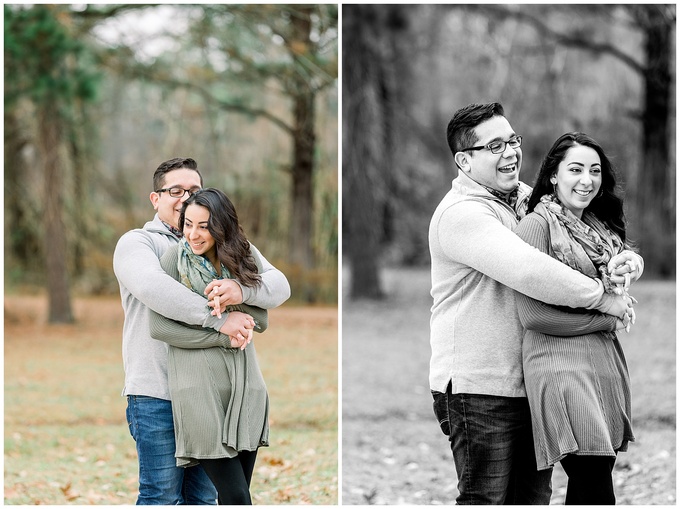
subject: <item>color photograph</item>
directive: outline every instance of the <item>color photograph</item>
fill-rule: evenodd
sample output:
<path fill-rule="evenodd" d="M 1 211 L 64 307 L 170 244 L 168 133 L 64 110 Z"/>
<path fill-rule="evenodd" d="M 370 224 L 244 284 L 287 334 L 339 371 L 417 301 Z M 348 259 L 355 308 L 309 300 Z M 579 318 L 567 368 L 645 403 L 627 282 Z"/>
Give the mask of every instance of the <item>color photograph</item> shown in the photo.
<path fill-rule="evenodd" d="M 144 4 L 4 4 L 4 38 L 4 505 L 289 505 L 338 503 L 338 243 L 338 6 L 331 4 L 277 5 L 233 4 L 152 5 Z"/>

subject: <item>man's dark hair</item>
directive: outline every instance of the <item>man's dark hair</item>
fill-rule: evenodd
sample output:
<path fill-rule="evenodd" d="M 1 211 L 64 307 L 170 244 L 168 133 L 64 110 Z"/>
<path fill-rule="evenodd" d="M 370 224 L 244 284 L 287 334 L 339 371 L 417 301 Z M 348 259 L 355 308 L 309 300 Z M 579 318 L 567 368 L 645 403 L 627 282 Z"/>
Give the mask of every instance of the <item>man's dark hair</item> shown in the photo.
<path fill-rule="evenodd" d="M 163 188 L 165 181 L 165 175 L 172 170 L 185 169 L 196 171 L 200 177 L 201 186 L 203 186 L 203 181 L 202 176 L 198 170 L 197 164 L 195 160 L 191 158 L 174 158 L 160 163 L 153 176 L 153 190 L 156 191 Z"/>
<path fill-rule="evenodd" d="M 475 146 L 478 140 L 474 130 L 478 125 L 490 119 L 495 116 L 505 116 L 503 106 L 499 103 L 495 102 L 486 104 L 471 104 L 455 112 L 447 127 L 447 141 L 452 154 L 455 158 L 455 154 L 465 148 Z"/>

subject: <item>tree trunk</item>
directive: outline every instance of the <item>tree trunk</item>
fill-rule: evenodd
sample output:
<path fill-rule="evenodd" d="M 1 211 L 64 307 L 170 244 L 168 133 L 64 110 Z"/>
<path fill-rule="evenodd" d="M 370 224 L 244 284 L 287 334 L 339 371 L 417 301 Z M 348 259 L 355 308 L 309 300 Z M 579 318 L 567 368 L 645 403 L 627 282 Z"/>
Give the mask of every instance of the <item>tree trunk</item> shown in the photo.
<path fill-rule="evenodd" d="M 298 290 L 304 294 L 299 296 L 308 302 L 316 301 L 316 288 L 307 277 L 314 266 L 314 257 L 312 241 L 312 219 L 314 215 L 313 190 L 314 166 L 314 153 L 316 144 L 315 125 L 315 103 L 316 93 L 300 63 L 310 58 L 313 54 L 311 36 L 313 6 L 300 6 L 296 16 L 292 17 L 291 23 L 293 28 L 288 46 L 292 57 L 296 61 L 291 78 L 291 94 L 293 101 L 293 159 L 291 173 L 292 184 L 291 209 L 291 220 L 289 236 L 289 249 L 294 272 L 300 274 L 303 284 Z"/>
<path fill-rule="evenodd" d="M 343 107 L 344 111 L 343 158 L 343 223 L 345 230 L 343 237 L 351 271 L 350 297 L 378 299 L 384 297 L 379 278 L 379 243 L 382 208 L 379 204 L 380 172 L 383 121 L 380 115 L 378 81 L 374 41 L 370 41 L 370 35 L 376 28 L 376 13 L 374 7 L 367 5 L 345 5 L 343 12 L 343 52 L 345 56 L 343 70 Z"/>
<path fill-rule="evenodd" d="M 81 101 L 75 100 L 73 107 L 73 113 L 75 120 L 70 122 L 68 128 L 68 145 L 73 166 L 73 209 L 72 222 L 78 233 L 75 237 L 73 247 L 73 267 L 76 274 L 82 274 L 85 268 L 86 248 L 90 239 L 88 224 L 89 196 L 87 190 L 88 173 L 84 140 L 82 139 L 83 127 L 88 125 L 87 114 Z"/>
<path fill-rule="evenodd" d="M 674 200 L 675 186 L 673 185 L 669 157 L 670 149 L 669 112 L 671 108 L 671 79 L 672 32 L 671 25 L 663 18 L 663 14 L 653 6 L 639 6 L 647 12 L 645 51 L 647 70 L 644 74 L 645 91 L 644 92 L 642 169 L 638 172 L 637 193 L 637 209 L 640 221 L 640 231 L 636 240 L 648 267 L 654 268 L 654 272 L 663 277 L 675 275 L 675 233 Z"/>
<path fill-rule="evenodd" d="M 290 250 L 292 263 L 303 270 L 310 270 L 314 264 L 314 256 L 312 250 L 312 221 L 314 205 L 313 179 L 314 173 L 314 148 L 316 144 L 316 136 L 314 132 L 314 102 L 316 95 L 310 83 L 305 80 L 304 75 L 301 74 L 293 78 L 294 85 L 293 100 L 293 125 L 292 212 L 292 230 L 290 234 Z M 311 53 L 312 42 L 310 38 L 312 27 L 312 6 L 308 8 L 301 8 L 297 16 L 292 17 L 293 35 L 289 46 L 294 59 L 307 58 Z"/>
<path fill-rule="evenodd" d="M 314 120 L 315 115 L 314 103 L 315 97 L 312 91 L 300 94 L 294 98 L 294 119 L 292 185 L 292 219 L 290 237 L 290 249 L 292 262 L 304 270 L 313 269 L 312 235 L 313 195 L 314 152 L 315 143 Z"/>
<path fill-rule="evenodd" d="M 47 276 L 47 287 L 49 307 L 49 323 L 70 323 L 74 321 L 71 306 L 70 291 L 68 278 L 66 234 L 62 217 L 62 170 L 59 158 L 59 145 L 60 135 L 58 110 L 54 102 L 48 100 L 39 106 L 38 121 L 38 144 L 44 170 L 44 252 Z"/>
<path fill-rule="evenodd" d="M 30 141 L 22 132 L 16 111 L 6 108 L 4 114 L 4 125 L 5 197 L 5 264 L 16 264 L 24 269 L 34 266 L 40 251 L 41 239 L 36 227 L 36 223 L 31 213 L 32 201 L 27 200 L 26 183 L 26 163 L 21 151 Z"/>

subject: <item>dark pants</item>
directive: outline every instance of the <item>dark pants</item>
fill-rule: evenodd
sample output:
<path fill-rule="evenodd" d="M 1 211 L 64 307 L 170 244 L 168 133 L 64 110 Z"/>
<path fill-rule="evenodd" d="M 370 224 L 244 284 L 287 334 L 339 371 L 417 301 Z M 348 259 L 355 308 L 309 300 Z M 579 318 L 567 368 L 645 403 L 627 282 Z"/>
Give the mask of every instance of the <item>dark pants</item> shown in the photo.
<path fill-rule="evenodd" d="M 615 505 L 616 501 L 613 486 L 612 472 L 616 458 L 609 456 L 585 456 L 570 454 L 560 461 L 568 477 L 568 481 L 565 505 Z"/>
<path fill-rule="evenodd" d="M 257 451 L 240 451 L 237 456 L 232 458 L 204 459 L 198 460 L 215 486 L 218 493 L 218 505 L 252 505 L 249 489 L 257 454 Z"/>
<path fill-rule="evenodd" d="M 458 489 L 460 493 L 456 500 L 458 504 L 515 505 L 548 505 L 550 501 L 552 469 L 537 471 L 533 442 L 529 405 L 527 398 L 513 398 L 471 394 L 451 394 L 450 386 L 446 393 L 433 392 L 435 413 L 445 434 L 449 436 L 458 478 Z"/>

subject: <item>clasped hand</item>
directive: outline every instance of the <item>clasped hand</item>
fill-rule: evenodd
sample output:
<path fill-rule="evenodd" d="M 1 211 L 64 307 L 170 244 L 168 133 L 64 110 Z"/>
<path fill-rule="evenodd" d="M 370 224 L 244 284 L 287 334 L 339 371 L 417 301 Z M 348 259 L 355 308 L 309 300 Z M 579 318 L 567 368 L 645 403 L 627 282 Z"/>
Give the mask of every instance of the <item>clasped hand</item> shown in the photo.
<path fill-rule="evenodd" d="M 611 280 L 617 287 L 616 292 L 619 296 L 628 291 L 631 282 L 639 279 L 643 269 L 641 259 L 638 255 L 629 250 L 625 250 L 620 253 L 612 257 L 608 263 L 607 268 Z"/>
<path fill-rule="evenodd" d="M 222 280 L 214 280 L 206 286 L 204 293 L 208 296 L 209 300 L 208 304 L 212 309 L 211 314 L 220 318 L 228 305 L 235 305 L 243 303 L 243 296 L 241 287 L 237 282 L 231 279 L 224 279 Z M 229 313 L 226 321 L 220 329 L 220 332 L 230 337 L 230 344 L 232 348 L 236 348 L 245 349 L 252 340 L 255 323 L 253 317 L 245 313 L 233 311 Z"/>
<path fill-rule="evenodd" d="M 209 299 L 208 305 L 212 308 L 211 314 L 220 318 L 228 305 L 235 305 L 243 303 L 243 295 L 241 287 L 235 280 L 229 279 L 214 280 L 206 286 L 204 293 Z"/>
<path fill-rule="evenodd" d="M 637 304 L 637 300 L 628 294 L 631 278 L 638 279 L 642 270 L 639 257 L 630 251 L 625 251 L 613 257 L 608 264 L 608 271 L 612 282 L 616 285 L 615 292 L 620 298 L 615 299 L 615 303 L 610 313 L 617 316 L 617 330 L 626 330 L 628 333 L 632 324 L 635 324 L 636 317 L 633 305 Z"/>
<path fill-rule="evenodd" d="M 232 348 L 239 348 L 243 351 L 252 340 L 255 323 L 253 317 L 248 314 L 236 311 L 233 311 L 228 314 L 226 321 L 220 329 L 220 332 L 230 337 L 230 344 Z"/>

